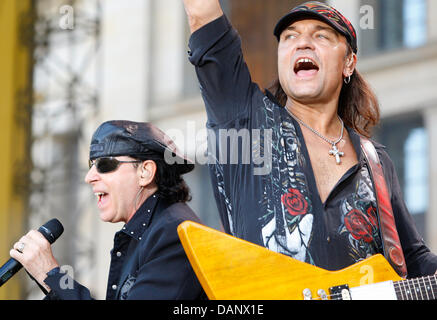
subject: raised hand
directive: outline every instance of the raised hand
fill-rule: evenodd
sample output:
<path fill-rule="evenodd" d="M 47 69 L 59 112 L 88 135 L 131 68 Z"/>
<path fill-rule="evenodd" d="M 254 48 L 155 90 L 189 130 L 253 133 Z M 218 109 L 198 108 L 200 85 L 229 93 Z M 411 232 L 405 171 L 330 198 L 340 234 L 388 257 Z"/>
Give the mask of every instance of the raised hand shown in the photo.
<path fill-rule="evenodd" d="M 183 0 L 188 19 L 191 32 L 192 33 L 199 29 L 203 26 L 216 19 L 223 15 L 223 12 L 219 2 L 219 0 Z"/>

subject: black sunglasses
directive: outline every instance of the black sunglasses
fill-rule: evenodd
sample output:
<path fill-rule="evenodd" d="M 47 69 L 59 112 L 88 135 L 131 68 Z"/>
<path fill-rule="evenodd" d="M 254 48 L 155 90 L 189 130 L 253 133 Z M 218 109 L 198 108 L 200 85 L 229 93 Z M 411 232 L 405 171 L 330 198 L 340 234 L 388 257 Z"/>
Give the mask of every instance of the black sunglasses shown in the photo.
<path fill-rule="evenodd" d="M 96 167 L 96 169 L 98 173 L 108 173 L 117 170 L 118 167 L 123 163 L 137 163 L 142 162 L 141 160 L 125 161 L 117 160 L 116 158 L 110 157 L 104 157 L 93 160 L 89 160 L 89 170 L 94 164 Z"/>

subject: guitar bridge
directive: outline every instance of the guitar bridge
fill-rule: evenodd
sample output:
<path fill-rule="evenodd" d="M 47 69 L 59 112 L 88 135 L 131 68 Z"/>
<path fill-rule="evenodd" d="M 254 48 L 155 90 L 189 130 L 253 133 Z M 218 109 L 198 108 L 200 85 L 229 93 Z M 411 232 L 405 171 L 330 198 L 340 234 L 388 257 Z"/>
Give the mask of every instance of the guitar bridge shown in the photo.
<path fill-rule="evenodd" d="M 351 300 L 350 291 L 348 285 L 343 285 L 339 286 L 336 286 L 329 288 L 330 295 L 332 300 Z"/>

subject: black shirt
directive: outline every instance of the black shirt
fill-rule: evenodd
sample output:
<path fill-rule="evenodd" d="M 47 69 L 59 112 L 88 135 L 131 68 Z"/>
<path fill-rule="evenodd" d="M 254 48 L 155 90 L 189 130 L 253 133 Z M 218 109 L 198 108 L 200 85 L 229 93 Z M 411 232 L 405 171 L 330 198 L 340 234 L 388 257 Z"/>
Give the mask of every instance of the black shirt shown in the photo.
<path fill-rule="evenodd" d="M 204 298 L 204 293 L 185 254 L 177 233 L 177 226 L 185 220 L 200 221 L 193 211 L 184 203 L 178 203 L 170 204 L 163 199 L 154 194 L 146 200 L 130 220 L 114 237 L 114 246 L 111 252 L 111 261 L 106 296 L 106 300 L 127 299 L 141 300 L 146 299 L 173 300 L 180 299 L 187 300 Z M 49 272 L 45 282 L 52 289 L 45 299 L 92 299 L 89 290 L 72 279 L 66 278 L 70 275 L 62 273 L 59 268 Z"/>
<path fill-rule="evenodd" d="M 299 125 L 267 90 L 264 94 L 252 80 L 242 54 L 240 37 L 224 15 L 193 33 L 189 42 L 189 59 L 195 67 L 206 108 L 210 158 L 209 167 L 216 200 L 223 224 L 226 232 L 305 262 L 330 270 L 336 270 L 350 265 L 374 254 L 383 252 L 377 219 L 375 195 L 367 164 L 360 148 L 359 137 L 355 131 L 347 128 L 358 158 L 358 163 L 339 180 L 324 203 L 320 199 L 307 148 Z M 437 257 L 430 253 L 417 231 L 403 200 L 394 167 L 383 146 L 375 143 L 382 164 L 389 189 L 397 227 L 410 276 L 433 274 L 437 268 Z M 237 149 L 237 154 L 231 155 Z"/>

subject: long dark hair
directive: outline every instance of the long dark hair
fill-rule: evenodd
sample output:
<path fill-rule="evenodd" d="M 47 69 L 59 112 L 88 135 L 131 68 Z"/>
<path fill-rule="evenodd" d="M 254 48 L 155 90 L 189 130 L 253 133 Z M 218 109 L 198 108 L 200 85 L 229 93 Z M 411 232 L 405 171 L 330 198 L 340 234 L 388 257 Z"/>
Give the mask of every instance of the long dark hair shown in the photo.
<path fill-rule="evenodd" d="M 338 109 L 338 113 L 346 125 L 365 137 L 370 138 L 372 133 L 372 128 L 378 124 L 380 119 L 380 112 L 378 99 L 369 85 L 356 68 L 348 84 L 343 84 L 340 94 Z M 285 106 L 287 101 L 287 96 L 283 90 L 278 79 L 276 79 L 268 89 L 274 96 L 277 101 L 281 106 Z M 352 50 L 350 47 L 348 55 Z"/>
<path fill-rule="evenodd" d="M 158 196 L 165 199 L 170 203 L 182 202 L 186 202 L 191 201 L 192 198 L 190 194 L 190 190 L 179 171 L 178 170 L 177 165 L 170 165 L 165 162 L 165 160 L 157 157 L 148 157 L 136 156 L 135 158 L 142 161 L 152 160 L 156 163 L 157 169 L 155 176 L 155 182 L 158 188 L 157 193 Z"/>

